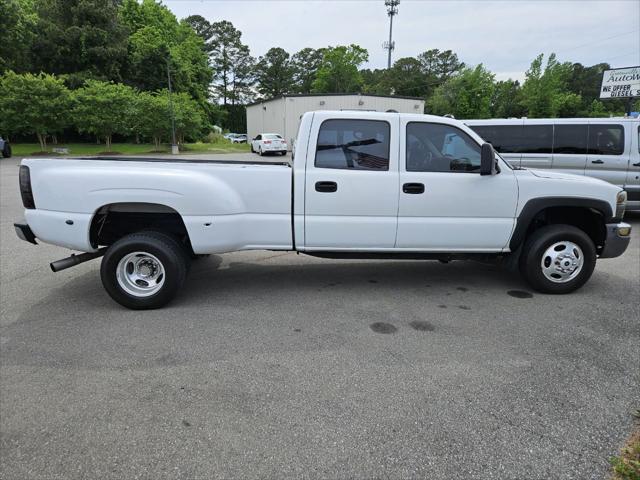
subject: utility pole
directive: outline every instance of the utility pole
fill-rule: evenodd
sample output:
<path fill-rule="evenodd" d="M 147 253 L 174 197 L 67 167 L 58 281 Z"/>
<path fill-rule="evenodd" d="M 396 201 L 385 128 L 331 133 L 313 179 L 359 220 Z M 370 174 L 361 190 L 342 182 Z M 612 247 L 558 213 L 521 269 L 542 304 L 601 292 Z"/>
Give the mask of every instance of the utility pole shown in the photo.
<path fill-rule="evenodd" d="M 172 97 L 172 89 L 170 73 L 170 66 L 169 59 L 167 59 L 167 74 L 168 80 L 169 102 L 171 120 L 172 138 L 171 153 L 175 155 L 179 154 L 179 150 L 176 139 L 175 124 L 175 119 L 173 102 Z"/>
<path fill-rule="evenodd" d="M 392 52 L 395 48 L 395 43 L 392 39 L 393 21 L 393 17 L 398 14 L 398 5 L 400 4 L 400 0 L 385 0 L 385 5 L 387 8 L 387 13 L 390 18 L 389 35 L 389 40 L 383 43 L 383 48 L 388 49 L 388 64 L 387 68 L 390 69 L 391 67 L 391 62 Z"/>

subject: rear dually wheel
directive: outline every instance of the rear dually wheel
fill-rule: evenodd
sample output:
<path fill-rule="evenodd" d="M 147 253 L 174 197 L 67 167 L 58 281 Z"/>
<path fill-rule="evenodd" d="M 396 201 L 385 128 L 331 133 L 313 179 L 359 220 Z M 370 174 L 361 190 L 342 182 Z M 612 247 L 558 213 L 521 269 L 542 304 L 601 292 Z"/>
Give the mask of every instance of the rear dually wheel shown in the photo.
<path fill-rule="evenodd" d="M 181 244 L 171 236 L 158 232 L 133 233 L 120 239 L 108 248 L 102 260 L 101 269 L 102 282 L 109 295 L 118 303 L 130 309 L 152 309 L 164 306 L 175 297 L 185 280 L 189 261 Z"/>

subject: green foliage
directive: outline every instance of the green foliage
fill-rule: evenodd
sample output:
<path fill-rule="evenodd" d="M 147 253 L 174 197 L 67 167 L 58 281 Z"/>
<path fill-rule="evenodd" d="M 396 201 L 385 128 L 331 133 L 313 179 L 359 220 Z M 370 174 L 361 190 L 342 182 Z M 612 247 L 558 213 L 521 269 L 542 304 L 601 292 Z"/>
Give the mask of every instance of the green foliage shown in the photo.
<path fill-rule="evenodd" d="M 368 93 L 402 95 L 406 96 L 429 97 L 433 94 L 434 89 L 461 71 L 465 64 L 460 62 L 456 54 L 449 50 L 443 51 L 434 49 L 423 52 L 416 57 L 399 58 L 389 70 L 366 70 L 362 72 L 365 84 L 364 91 Z"/>
<path fill-rule="evenodd" d="M 31 67 L 31 47 L 35 38 L 35 26 L 38 20 L 32 0 L 0 0 L 0 10 L 1 14 L 0 21 L 2 25 L 0 32 L 0 75 L 9 69 L 19 73 L 29 71 Z"/>
<path fill-rule="evenodd" d="M 117 81 L 121 79 L 121 73 L 127 57 L 127 28 L 118 21 L 118 2 L 114 0 L 39 0 L 33 2 L 36 6 L 37 18 L 35 33 L 31 47 L 32 71 L 67 75 L 67 84 L 72 87 L 80 86 L 88 78 Z"/>
<path fill-rule="evenodd" d="M 163 141 L 172 141 L 171 120 L 172 107 L 175 119 L 176 138 L 179 143 L 184 143 L 187 139 L 191 140 L 200 139 L 210 126 L 207 121 L 205 113 L 197 102 L 192 99 L 185 93 L 175 93 L 171 96 L 172 106 L 170 103 L 169 90 L 162 90 L 154 93 L 142 92 L 137 95 L 133 103 L 135 112 L 132 127 L 133 132 L 140 137 L 152 140 L 157 150 Z"/>
<path fill-rule="evenodd" d="M 491 101 L 490 113 L 491 117 L 498 118 L 520 117 L 525 116 L 526 111 L 521 104 L 521 87 L 519 81 L 509 80 L 496 82 Z"/>
<path fill-rule="evenodd" d="M 293 80 L 296 92 L 304 94 L 311 93 L 316 76 L 322 62 L 324 54 L 324 49 L 303 48 L 291 57 L 291 62 L 293 69 Z"/>
<path fill-rule="evenodd" d="M 543 61 L 544 55 L 540 54 L 532 63 L 526 74 L 526 79 L 522 88 L 522 104 L 526 109 L 529 117 L 534 118 L 564 116 L 575 116 L 580 108 L 581 102 L 580 96 L 568 90 L 568 84 L 573 68 L 569 62 L 560 63 L 553 52 L 547 59 L 546 65 L 543 69 Z"/>
<path fill-rule="evenodd" d="M 112 135 L 117 134 L 125 134 L 130 133 L 134 114 L 133 107 L 135 96 L 135 92 L 132 88 L 122 84 L 117 84 L 95 80 L 88 80 L 83 87 L 75 91 L 74 96 L 73 120 L 78 131 L 93 134 L 98 138 L 105 140 L 107 151 L 111 151 Z"/>
<path fill-rule="evenodd" d="M 488 118 L 491 113 L 491 100 L 495 90 L 494 75 L 481 64 L 474 68 L 464 68 L 460 74 L 449 79 L 442 85 L 436 88 L 433 95 L 429 100 L 428 105 L 430 112 L 440 115 L 451 114 L 459 119 L 478 118 Z"/>
<path fill-rule="evenodd" d="M 259 58 L 259 68 L 256 75 L 258 92 L 267 98 L 271 97 L 275 97 L 283 94 L 290 93 L 294 90 L 294 76 L 295 68 L 291 61 L 290 56 L 283 48 L 270 48 L 264 56 Z"/>
<path fill-rule="evenodd" d="M 168 140 L 170 139 L 170 121 L 168 101 L 167 95 L 160 95 L 148 92 L 140 92 L 136 97 L 134 103 L 134 109 L 135 113 L 132 125 L 133 131 L 137 136 L 152 140 L 157 151 L 160 147 L 163 137 Z"/>
<path fill-rule="evenodd" d="M 368 54 L 367 50 L 357 45 L 344 46 L 330 47 L 324 50 L 322 61 L 317 72 L 316 77 L 312 85 L 312 91 L 318 93 L 342 93 L 361 92 L 363 81 L 362 76 L 359 71 L 359 66 L 368 60 Z"/>
<path fill-rule="evenodd" d="M 61 80 L 52 75 L 42 73 L 36 75 L 28 73 L 20 75 L 10 71 L 0 77 L 0 110 L 2 114 L 0 118 L 0 131 L 11 133 L 19 133 L 36 134 L 42 150 L 46 150 L 46 136 L 61 132 L 69 123 L 70 117 L 71 94 L 67 88 Z"/>
<path fill-rule="evenodd" d="M 152 0 L 143 0 L 140 4 L 135 0 L 125 0 L 120 10 L 120 19 L 129 29 L 128 48 L 129 52 L 128 65 L 124 77 L 125 81 L 141 90 L 152 91 L 166 88 L 168 84 L 167 69 L 171 71 L 173 87 L 176 92 L 186 92 L 199 101 L 204 102 L 208 97 L 208 90 L 212 77 L 212 71 L 209 65 L 204 41 L 197 35 L 188 22 L 179 22 L 167 7 Z"/>
<path fill-rule="evenodd" d="M 231 22 L 222 21 L 211 24 L 208 28 L 205 23 L 200 21 L 199 29 L 205 32 L 209 39 L 205 45 L 205 49 L 209 52 L 211 65 L 214 72 L 214 90 L 225 106 L 229 103 L 233 104 L 243 102 L 249 95 L 252 80 L 254 59 L 250 56 L 248 47 L 241 42 L 241 32 L 235 28 Z"/>

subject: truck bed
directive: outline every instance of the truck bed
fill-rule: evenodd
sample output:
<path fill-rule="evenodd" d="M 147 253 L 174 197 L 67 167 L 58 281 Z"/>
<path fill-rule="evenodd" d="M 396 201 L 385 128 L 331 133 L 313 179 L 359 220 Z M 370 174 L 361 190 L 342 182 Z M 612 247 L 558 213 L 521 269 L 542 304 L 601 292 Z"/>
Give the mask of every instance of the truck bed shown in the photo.
<path fill-rule="evenodd" d="M 244 161 L 146 157 L 92 157 L 88 158 L 32 158 L 23 160 L 23 164 L 29 167 L 36 208 L 25 212 L 26 219 L 36 236 L 44 241 L 83 251 L 91 251 L 95 248 L 88 237 L 92 220 L 98 211 L 105 208 L 116 209 L 162 208 L 180 214 L 188 231 L 195 253 L 218 252 L 247 249 L 286 249 L 292 247 L 291 210 L 292 174 L 288 162 Z"/>

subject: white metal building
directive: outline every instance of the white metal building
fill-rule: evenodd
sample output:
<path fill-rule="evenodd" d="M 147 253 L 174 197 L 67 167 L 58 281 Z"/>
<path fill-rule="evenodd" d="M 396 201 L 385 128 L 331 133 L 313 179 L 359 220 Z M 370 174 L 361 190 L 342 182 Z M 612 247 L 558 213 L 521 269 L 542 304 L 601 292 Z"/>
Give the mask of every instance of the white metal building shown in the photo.
<path fill-rule="evenodd" d="M 389 96 L 361 94 L 304 94 L 302 95 L 286 95 L 248 105 L 246 110 L 247 120 L 247 135 L 250 140 L 260 133 L 277 133 L 282 135 L 287 141 L 290 150 L 296 135 L 301 116 L 308 111 L 323 110 L 353 110 L 376 111 L 395 111 L 401 113 L 424 113 L 424 99 L 415 97 Z"/>

